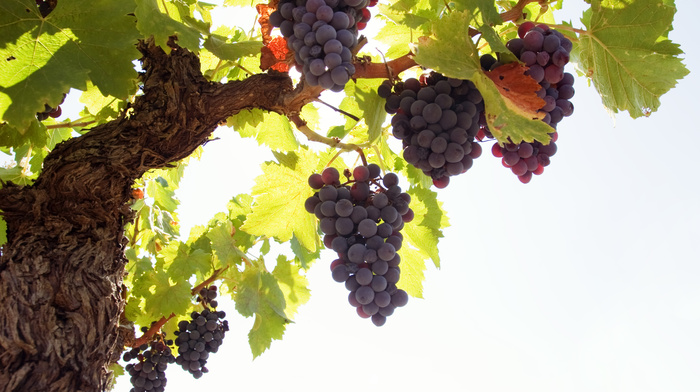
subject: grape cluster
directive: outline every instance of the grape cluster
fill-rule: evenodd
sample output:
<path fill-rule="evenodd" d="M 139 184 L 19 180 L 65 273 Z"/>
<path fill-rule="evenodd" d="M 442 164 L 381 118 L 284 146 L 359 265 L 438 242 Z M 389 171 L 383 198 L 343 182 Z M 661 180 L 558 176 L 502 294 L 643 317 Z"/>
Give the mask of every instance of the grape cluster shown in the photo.
<path fill-rule="evenodd" d="M 391 120 L 393 136 L 402 141 L 404 159 L 433 179 L 434 186 L 442 189 L 449 184 L 449 177 L 463 173 L 472 167 L 473 160 L 481 155 L 481 146 L 473 140 L 479 130 L 479 115 L 484 109 L 483 98 L 473 83 L 469 81 L 445 77 L 438 73 L 433 72 L 421 80 L 413 78 L 395 84 L 392 90 L 390 81 L 386 81 L 378 88 L 378 94 L 386 99 L 385 110 L 390 114 L 395 114 Z"/>
<path fill-rule="evenodd" d="M 318 85 L 333 91 L 342 91 L 344 86 L 355 72 L 352 50 L 358 43 L 358 30 L 364 28 L 371 15 L 367 7 L 377 2 L 366 0 L 281 0 L 277 8 L 270 16 L 270 22 L 273 26 L 278 27 L 287 41 L 288 48 L 293 51 L 297 69 L 302 72 L 308 84 L 314 86 Z"/>
<path fill-rule="evenodd" d="M 341 185 L 339 171 L 331 167 L 325 169 L 321 174 L 315 173 L 309 177 L 309 185 L 317 192 L 306 200 L 305 209 L 320 219 L 320 227 L 325 235 L 323 240 L 326 247 L 332 249 L 339 255 L 331 264 L 332 279 L 344 283 L 349 292 L 349 303 L 357 309 L 358 316 L 371 319 L 375 325 L 382 326 L 397 307 L 404 306 L 408 300 L 407 292 L 396 287 L 400 277 L 400 256 L 397 252 L 402 246 L 403 237 L 400 231 L 406 222 L 410 222 L 415 215 L 409 206 L 411 197 L 398 186 L 399 177 L 393 173 L 388 173 L 380 179 L 380 167 L 375 164 L 355 167 L 351 174 L 348 169 L 344 174 L 349 180 Z"/>
<path fill-rule="evenodd" d="M 44 111 L 36 114 L 38 121 L 44 121 L 49 117 L 56 118 L 60 117 L 62 113 L 62 110 L 60 106 L 65 100 L 66 95 L 64 93 L 63 98 L 59 104 L 56 108 L 52 108 L 50 105 L 46 104 L 45 105 Z"/>
<path fill-rule="evenodd" d="M 183 320 L 178 323 L 178 329 L 175 333 L 177 337 L 174 342 L 178 348 L 178 355 L 176 362 L 185 370 L 189 372 L 197 379 L 209 371 L 205 366 L 210 353 L 216 353 L 221 345 L 226 332 L 229 330 L 224 311 L 217 311 L 206 308 L 200 312 L 192 311 L 190 320 Z M 207 289 L 203 289 L 204 295 L 200 291 L 200 298 L 208 298 L 211 292 L 217 293 L 214 285 Z M 204 301 L 209 303 L 216 302 L 211 298 Z"/>
<path fill-rule="evenodd" d="M 572 42 L 559 32 L 544 25 L 537 25 L 529 21 L 520 25 L 518 29 L 518 37 L 507 42 L 506 47 L 530 68 L 525 72 L 542 86 L 536 94 L 546 102 L 540 111 L 544 114 L 542 121 L 551 126 L 553 130 L 550 143 L 546 145 L 536 141 L 532 143 L 522 142 L 518 144 L 510 143 L 502 145 L 494 144 L 491 151 L 494 156 L 502 158 L 502 164 L 510 169 L 524 183 L 528 183 L 534 174 L 539 175 L 550 162 L 550 158 L 557 152 L 556 142 L 558 135 L 556 131 L 557 125 L 563 118 L 571 115 L 574 109 L 570 99 L 576 94 L 573 87 L 574 79 L 572 74 L 562 71 L 569 60 Z M 481 56 L 481 66 L 486 70 L 493 70 L 503 65 L 490 55 Z M 484 119 L 481 118 L 481 135 L 492 138 Z"/>
<path fill-rule="evenodd" d="M 125 353 L 123 357 L 124 361 L 129 362 L 136 359 L 137 363 L 130 363 L 126 365 L 125 369 L 130 376 L 130 380 L 133 386 L 130 392 L 163 392 L 167 382 L 165 371 L 168 365 L 176 361 L 170 348 L 166 343 L 172 344 L 172 342 L 154 341 L 150 345 L 144 344 Z"/>

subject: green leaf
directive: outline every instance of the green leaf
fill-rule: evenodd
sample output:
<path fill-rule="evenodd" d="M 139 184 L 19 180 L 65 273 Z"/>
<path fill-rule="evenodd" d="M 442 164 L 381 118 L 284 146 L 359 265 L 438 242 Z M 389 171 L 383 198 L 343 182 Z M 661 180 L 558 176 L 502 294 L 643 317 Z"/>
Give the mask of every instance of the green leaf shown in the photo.
<path fill-rule="evenodd" d="M 420 42 L 415 60 L 420 64 L 433 69 L 447 76 L 472 81 L 481 93 L 484 99 L 486 118 L 491 132 L 499 141 L 504 142 L 509 138 L 514 143 L 537 140 L 545 144 L 551 139 L 548 134 L 554 130 L 538 119 L 533 119 L 529 113 L 515 105 L 511 100 L 502 96 L 495 85 L 481 70 L 477 49 L 468 34 L 469 22 L 471 18 L 468 12 L 459 12 L 455 11 L 433 24 L 433 37 L 424 39 Z"/>
<path fill-rule="evenodd" d="M 432 190 L 418 187 L 413 187 L 407 192 L 411 197 L 410 207 L 414 212 L 414 220 L 406 224 L 403 230 L 404 236 L 408 238 L 408 242 L 423 252 L 431 258 L 436 267 L 440 267 L 440 259 L 437 246 L 439 241 L 443 236 L 441 229 L 449 226 L 449 221 L 442 207 L 442 202 L 437 201 L 437 193 Z"/>
<path fill-rule="evenodd" d="M 201 249 L 197 249 L 191 250 L 187 244 L 177 241 L 173 241 L 158 254 L 164 259 L 164 266 L 170 276 L 176 279 L 182 279 L 187 280 L 192 276 L 196 274 L 206 275 L 212 268 L 212 255 Z"/>
<path fill-rule="evenodd" d="M 671 0 L 604 1 L 592 1 L 589 17 L 582 19 L 588 30 L 580 34 L 579 44 L 573 54 L 581 70 L 590 77 L 608 109 L 616 113 L 620 110 L 627 110 L 632 118 L 647 116 L 658 109 L 660 105 L 659 97 L 675 86 L 678 79 L 683 78 L 689 72 L 678 56 L 682 52 L 678 45 L 665 38 L 666 33 L 670 29 L 676 9 Z"/>
<path fill-rule="evenodd" d="M 85 111 L 90 114 L 95 116 L 97 120 L 109 120 L 117 117 L 119 109 L 119 104 L 120 100 L 111 96 L 105 96 L 89 81 L 87 90 L 83 92 L 79 100 L 81 103 L 85 104 Z"/>
<path fill-rule="evenodd" d="M 219 268 L 234 264 L 240 263 L 245 254 L 242 250 L 238 248 L 234 235 L 235 230 L 232 223 L 229 221 L 224 221 L 212 228 L 207 234 L 207 236 L 211 241 L 212 248 L 219 262 L 216 268 Z"/>
<path fill-rule="evenodd" d="M 272 340 L 282 338 L 286 325 L 290 321 L 285 313 L 286 303 L 284 294 L 274 276 L 264 269 L 264 263 L 260 260 L 249 266 L 243 272 L 234 297 L 236 310 L 245 317 L 255 316 L 255 322 L 249 334 L 249 342 L 253 356 L 257 357 L 269 348 Z"/>
<path fill-rule="evenodd" d="M 159 176 L 153 181 L 148 181 L 147 183 L 146 192 L 149 197 L 153 197 L 155 205 L 167 211 L 174 212 L 177 208 L 179 202 L 175 197 L 174 189 L 171 189 L 168 182 L 163 177 Z"/>
<path fill-rule="evenodd" d="M 191 20 L 190 11 L 176 5 L 170 2 L 160 2 L 156 0 L 137 0 L 137 6 L 135 12 L 137 20 L 136 26 L 143 36 L 148 37 L 152 35 L 155 39 L 155 43 L 161 47 L 167 54 L 171 49 L 167 44 L 170 36 L 177 35 L 177 44 L 190 50 L 193 52 L 198 53 L 200 46 L 200 41 L 201 35 L 198 29 L 185 23 Z"/>
<path fill-rule="evenodd" d="M 320 256 L 320 244 L 317 244 L 317 248 L 315 252 L 310 252 L 300 244 L 295 235 L 290 241 L 290 246 L 296 258 L 299 262 L 302 268 L 306 270 L 310 267 L 313 262 L 317 260 Z"/>
<path fill-rule="evenodd" d="M 171 313 L 182 314 L 186 312 L 192 299 L 191 291 L 192 287 L 189 282 L 183 279 L 176 279 L 165 272 L 159 271 L 155 276 L 155 284 L 152 289 L 154 294 L 145 298 L 144 310 L 150 314 L 155 318 L 164 315 L 170 315 Z"/>
<path fill-rule="evenodd" d="M 246 41 L 229 43 L 226 38 L 215 34 L 213 34 L 204 41 L 204 47 L 219 58 L 223 60 L 238 61 L 241 57 L 258 55 L 263 45 L 261 41 Z"/>
<path fill-rule="evenodd" d="M 407 242 L 402 247 L 398 252 L 401 257 L 401 279 L 396 285 L 413 297 L 419 298 L 423 298 L 423 282 L 425 278 L 424 272 L 426 268 L 425 260 L 429 257 L 424 252 L 415 248 L 411 247 Z"/>
<path fill-rule="evenodd" d="M 130 1 L 96 0 L 82 0 L 60 1 L 52 12 L 45 18 L 41 17 L 38 8 L 33 0 L 5 0 L 0 3 L 0 55 L 3 65 L 0 69 L 0 118 L 20 129 L 26 128 L 35 118 L 36 113 L 44 111 L 44 104 L 56 107 L 71 87 L 83 90 L 87 88 L 86 81 L 91 80 L 104 95 L 126 98 L 135 87 L 136 74 L 132 62 L 140 56 L 134 45 L 140 36 L 134 26 L 134 17 L 127 15 L 134 10 L 134 3 Z"/>
<path fill-rule="evenodd" d="M 273 112 L 269 112 L 256 108 L 242 111 L 227 120 L 227 124 L 236 130 L 243 137 L 254 137 L 260 145 L 264 144 L 274 150 L 285 151 L 292 151 L 296 150 L 299 144 L 294 134 L 294 131 L 288 118 Z"/>
<path fill-rule="evenodd" d="M 319 156 L 303 145 L 297 152 L 291 152 L 287 154 L 275 153 L 279 163 L 269 161 L 262 164 L 263 174 L 257 178 L 251 194 L 256 197 L 252 213 L 248 216 L 242 228 L 245 231 L 255 235 L 273 237 L 282 242 L 289 241 L 294 234 L 304 248 L 314 252 L 317 246 L 316 231 L 316 218 L 305 210 L 304 205 L 305 200 L 314 193 L 308 185 L 308 177 L 319 165 Z"/>
<path fill-rule="evenodd" d="M 475 20 L 481 22 L 475 26 L 480 27 L 484 25 L 495 25 L 503 23 L 497 8 L 496 8 L 493 0 L 452 0 L 456 3 L 455 10 L 468 10 L 471 14 L 475 16 Z"/>
<path fill-rule="evenodd" d="M 381 133 L 382 125 L 386 117 L 386 112 L 384 108 L 385 100 L 377 95 L 377 87 L 382 83 L 382 79 L 359 79 L 353 83 L 347 83 L 345 87 L 346 94 L 353 97 L 357 103 L 358 108 L 363 111 L 363 118 L 368 128 L 368 136 L 367 141 L 372 142 L 376 140 Z"/>
<path fill-rule="evenodd" d="M 310 299 L 310 291 L 308 287 L 308 282 L 305 276 L 301 275 L 301 271 L 298 266 L 288 260 L 281 254 L 277 259 L 277 265 L 271 273 L 276 279 L 279 286 L 284 295 L 285 303 L 286 306 L 284 310 L 286 315 L 291 318 L 296 314 L 299 306 L 304 304 Z"/>
<path fill-rule="evenodd" d="M 420 34 L 414 31 L 407 26 L 402 24 L 393 23 L 392 21 L 387 21 L 383 27 L 379 31 L 376 36 L 376 40 L 389 46 L 389 48 L 384 54 L 387 60 L 393 59 L 404 55 L 409 52 L 408 44 L 418 38 Z"/>

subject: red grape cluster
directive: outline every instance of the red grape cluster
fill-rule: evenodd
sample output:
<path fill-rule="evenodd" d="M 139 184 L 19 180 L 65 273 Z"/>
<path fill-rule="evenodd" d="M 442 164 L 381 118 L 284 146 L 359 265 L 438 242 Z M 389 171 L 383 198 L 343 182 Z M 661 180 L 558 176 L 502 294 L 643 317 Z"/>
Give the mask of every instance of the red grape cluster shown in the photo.
<path fill-rule="evenodd" d="M 557 125 L 563 118 L 571 115 L 574 109 L 570 99 L 576 94 L 573 87 L 574 79 L 572 74 L 563 72 L 564 67 L 569 61 L 572 44 L 564 35 L 544 24 L 536 25 L 529 21 L 520 25 L 518 31 L 519 37 L 507 42 L 506 47 L 528 67 L 527 74 L 540 84 L 540 89 L 536 94 L 546 102 L 539 112 L 544 113 L 542 121 L 553 127 L 550 144 L 544 145 L 537 141 L 532 142 L 493 144 L 492 154 L 502 159 L 502 164 L 509 169 L 524 183 L 528 183 L 534 174 L 539 176 L 550 163 L 550 159 L 556 152 L 558 135 L 556 131 Z M 503 65 L 490 55 L 481 56 L 481 66 L 486 70 L 494 70 Z M 480 121 L 481 129 L 476 138 L 493 138 L 482 115 Z"/>
<path fill-rule="evenodd" d="M 326 247 L 337 252 L 338 258 L 331 263 L 332 278 L 338 282 L 344 282 L 349 292 L 349 301 L 360 317 L 370 318 L 377 327 L 383 325 L 396 307 L 404 306 L 408 300 L 407 292 L 396 287 L 400 277 L 400 256 L 397 252 L 402 246 L 403 236 L 400 232 L 406 222 L 410 222 L 415 215 L 409 206 L 411 197 L 398 186 L 399 177 L 393 173 L 388 173 L 381 178 L 378 164 L 355 167 L 351 174 L 348 169 L 344 174 L 348 181 L 341 184 L 338 170 L 331 167 L 325 169 L 321 174 L 315 173 L 309 177 L 309 185 L 317 192 L 306 200 L 305 209 L 319 219 L 321 229 L 325 235 L 323 240 Z"/>

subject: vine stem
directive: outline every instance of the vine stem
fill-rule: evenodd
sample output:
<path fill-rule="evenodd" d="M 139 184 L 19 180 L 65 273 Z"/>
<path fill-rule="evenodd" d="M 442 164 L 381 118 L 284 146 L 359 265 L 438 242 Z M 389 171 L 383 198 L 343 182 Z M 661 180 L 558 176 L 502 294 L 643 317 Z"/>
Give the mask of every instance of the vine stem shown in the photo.
<path fill-rule="evenodd" d="M 150 342 L 155 334 L 160 331 L 164 324 L 168 322 L 171 319 L 176 316 L 173 312 L 168 317 L 162 316 L 156 323 L 152 324 L 150 328 L 140 337 L 134 340 L 128 347 L 138 347 L 142 345 Z"/>
<path fill-rule="evenodd" d="M 289 118 L 295 125 L 298 130 L 307 137 L 310 141 L 323 143 L 333 148 L 337 148 L 343 151 L 351 151 L 361 149 L 361 146 L 353 144 L 348 144 L 340 142 L 340 139 L 326 137 L 319 134 L 309 128 L 304 120 L 300 118 L 298 114 L 289 116 Z"/>
<path fill-rule="evenodd" d="M 229 268 L 230 268 L 230 264 L 224 268 L 222 268 L 215 270 L 213 274 L 207 279 L 203 281 L 203 282 L 196 286 L 191 290 L 191 294 L 193 295 L 197 295 L 201 289 L 207 286 L 213 282 L 217 279 L 219 275 Z"/>
<path fill-rule="evenodd" d="M 418 65 L 413 58 L 413 54 L 409 52 L 407 54 L 385 63 L 355 63 L 356 72 L 353 76 L 354 79 L 361 78 L 375 78 L 392 79 L 401 72 Z"/>
<path fill-rule="evenodd" d="M 48 129 L 71 128 L 76 127 L 85 127 L 95 123 L 97 122 L 94 120 L 86 121 L 82 121 L 89 117 L 83 117 L 83 118 L 71 122 L 65 123 L 63 123 L 48 125 L 45 127 Z"/>

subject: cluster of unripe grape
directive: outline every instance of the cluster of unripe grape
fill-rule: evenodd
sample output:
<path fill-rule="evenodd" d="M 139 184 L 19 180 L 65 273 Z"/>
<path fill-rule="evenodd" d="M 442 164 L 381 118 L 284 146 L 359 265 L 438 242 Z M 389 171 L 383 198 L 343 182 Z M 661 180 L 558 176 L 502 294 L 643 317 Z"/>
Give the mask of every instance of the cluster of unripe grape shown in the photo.
<path fill-rule="evenodd" d="M 376 0 L 281 0 L 276 9 L 270 16 L 270 24 L 279 28 L 287 43 L 288 49 L 293 52 L 297 68 L 304 76 L 307 83 L 313 86 L 319 85 L 333 91 L 341 91 L 355 72 L 353 61 L 353 51 L 358 41 L 358 31 L 365 27 L 370 18 L 370 13 L 367 7 L 376 4 Z"/>
<path fill-rule="evenodd" d="M 344 283 L 350 292 L 348 299 L 360 317 L 370 318 L 377 327 L 383 325 L 396 307 L 404 306 L 408 300 L 407 293 L 396 286 L 400 278 L 400 256 L 397 252 L 402 246 L 403 237 L 400 231 L 406 222 L 410 222 L 415 217 L 409 206 L 411 197 L 398 186 L 399 178 L 395 173 L 388 173 L 381 177 L 381 171 L 378 165 L 371 164 L 344 171 L 345 181 L 341 183 L 339 171 L 331 166 L 319 174 L 314 172 L 309 178 L 309 185 L 316 192 L 305 201 L 305 209 L 319 219 L 321 229 L 325 235 L 323 240 L 326 247 L 335 251 L 339 257 L 331 263 L 331 272 L 333 280 Z"/>

